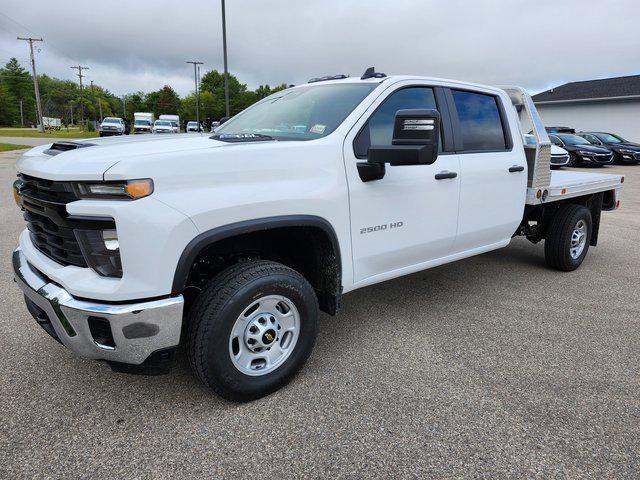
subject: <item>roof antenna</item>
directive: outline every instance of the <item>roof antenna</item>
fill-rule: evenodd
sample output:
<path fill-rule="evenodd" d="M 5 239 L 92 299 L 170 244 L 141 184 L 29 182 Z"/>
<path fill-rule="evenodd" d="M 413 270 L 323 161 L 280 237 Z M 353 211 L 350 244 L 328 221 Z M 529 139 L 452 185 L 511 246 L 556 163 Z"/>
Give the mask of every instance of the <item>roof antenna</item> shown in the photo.
<path fill-rule="evenodd" d="M 363 75 L 362 74 L 361 80 L 363 80 L 371 78 L 382 78 L 386 77 L 386 74 L 380 72 L 376 72 L 374 66 L 367 68 Z"/>

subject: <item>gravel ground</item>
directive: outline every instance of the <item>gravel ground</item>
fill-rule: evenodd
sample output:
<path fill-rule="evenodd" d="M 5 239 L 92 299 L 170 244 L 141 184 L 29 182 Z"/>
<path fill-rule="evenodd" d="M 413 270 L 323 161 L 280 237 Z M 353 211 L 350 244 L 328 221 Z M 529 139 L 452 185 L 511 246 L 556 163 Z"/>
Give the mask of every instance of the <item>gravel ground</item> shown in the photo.
<path fill-rule="evenodd" d="M 591 250 L 581 269 L 571 273 L 555 273 L 544 266 L 543 247 L 517 238 L 508 248 L 353 292 L 345 297 L 344 308 L 337 317 L 322 316 L 318 344 L 307 366 L 288 387 L 262 400 L 242 405 L 227 403 L 203 388 L 190 372 L 183 353 L 170 376 L 140 377 L 112 373 L 105 364 L 77 358 L 49 338 L 28 315 L 10 271 L 10 255 L 24 222 L 10 195 L 16 153 L 0 155 L 2 254 L 0 288 L 6 292 L 0 323 L 0 478 L 79 478 L 264 477 L 385 478 L 504 477 L 638 478 L 640 470 L 640 286 L 640 167 L 612 167 L 607 170 L 626 173 L 622 210 L 604 213 L 599 246 Z"/>

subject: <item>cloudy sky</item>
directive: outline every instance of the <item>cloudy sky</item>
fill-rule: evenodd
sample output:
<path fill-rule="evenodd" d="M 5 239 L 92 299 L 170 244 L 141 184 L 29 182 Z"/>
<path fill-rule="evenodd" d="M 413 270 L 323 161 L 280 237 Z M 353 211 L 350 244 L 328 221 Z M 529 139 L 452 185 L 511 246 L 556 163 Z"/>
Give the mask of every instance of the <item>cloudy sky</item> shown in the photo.
<path fill-rule="evenodd" d="M 640 73 L 640 0 L 610 0 L 604 3 L 584 0 L 279 0 L 227 0 L 227 20 L 229 69 L 252 88 L 260 84 L 301 83 L 314 76 L 339 73 L 359 75 L 371 64 L 385 73 L 412 74 L 468 80 L 487 84 L 518 84 L 535 91 L 570 81 Z M 185 60 L 205 61 L 205 69 L 222 69 L 221 1 L 171 0 L 100 1 L 2 0 L 0 7 L 0 61 L 3 65 L 12 55 L 28 66 L 28 44 L 16 40 L 16 36 L 42 36 L 45 40 L 37 54 L 38 72 L 62 78 L 76 79 L 70 65 L 88 65 L 87 78 L 119 95 L 138 90 L 151 91 L 170 83 L 182 95 L 193 89 L 193 69 Z"/>

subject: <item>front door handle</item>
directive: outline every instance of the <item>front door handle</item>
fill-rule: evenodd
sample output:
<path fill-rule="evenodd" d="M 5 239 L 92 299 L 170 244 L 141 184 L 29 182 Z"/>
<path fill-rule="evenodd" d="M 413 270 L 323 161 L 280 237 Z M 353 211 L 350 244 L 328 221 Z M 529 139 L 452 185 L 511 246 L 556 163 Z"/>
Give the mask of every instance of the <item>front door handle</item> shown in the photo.
<path fill-rule="evenodd" d="M 524 166 L 512 165 L 514 166 L 509 167 L 509 172 L 511 173 L 524 171 Z"/>
<path fill-rule="evenodd" d="M 434 176 L 436 180 L 448 179 L 452 179 L 457 177 L 457 172 L 452 172 L 445 171 L 438 173 Z"/>

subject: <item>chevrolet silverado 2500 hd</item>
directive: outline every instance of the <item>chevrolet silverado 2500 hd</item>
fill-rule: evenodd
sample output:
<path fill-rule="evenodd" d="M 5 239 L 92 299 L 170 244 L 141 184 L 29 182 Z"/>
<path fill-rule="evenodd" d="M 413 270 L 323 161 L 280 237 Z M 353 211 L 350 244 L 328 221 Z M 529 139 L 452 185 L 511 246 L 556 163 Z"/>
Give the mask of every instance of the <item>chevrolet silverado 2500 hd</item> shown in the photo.
<path fill-rule="evenodd" d="M 517 87 L 498 88 L 415 76 L 387 76 L 369 69 L 361 78 L 330 77 L 274 93 L 226 122 L 212 135 L 122 137 L 60 142 L 32 149 L 19 158 L 15 195 L 27 223 L 13 257 L 14 277 L 24 293 L 28 310 L 50 335 L 78 355 L 107 361 L 115 371 L 158 373 L 165 371 L 175 348 L 183 341 L 193 370 L 204 383 L 225 398 L 240 401 L 258 398 L 282 386 L 301 368 L 315 344 L 319 310 L 335 315 L 344 292 L 507 246 L 514 234 L 544 243 L 547 265 L 562 272 L 576 269 L 597 242 L 601 211 L 617 209 L 622 176 L 550 171 L 550 141 L 528 93 Z M 522 132 L 532 128 L 537 141 L 524 146 Z"/>

